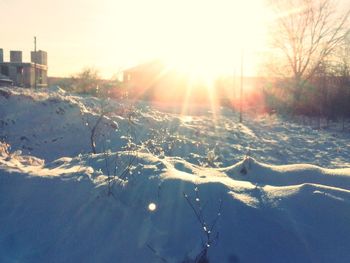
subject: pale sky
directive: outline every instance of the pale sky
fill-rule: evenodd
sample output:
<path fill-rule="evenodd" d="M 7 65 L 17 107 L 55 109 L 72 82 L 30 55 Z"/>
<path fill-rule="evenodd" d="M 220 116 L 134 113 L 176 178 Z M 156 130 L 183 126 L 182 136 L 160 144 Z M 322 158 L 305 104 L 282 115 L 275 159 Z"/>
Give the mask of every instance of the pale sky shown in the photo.
<path fill-rule="evenodd" d="M 235 71 L 239 64 L 240 52 L 244 49 L 246 70 L 253 74 L 259 52 L 266 47 L 266 22 L 269 18 L 269 11 L 263 6 L 263 0 L 246 0 L 242 1 L 228 0 L 62 0 L 58 1 L 50 0 L 0 0 L 0 48 L 4 49 L 5 59 L 9 60 L 9 50 L 22 50 L 24 60 L 29 62 L 29 53 L 33 48 L 33 37 L 37 36 L 37 48 L 48 52 L 49 76 L 69 76 L 78 72 L 85 67 L 96 67 L 104 77 L 109 78 L 123 68 L 130 66 L 154 57 L 162 57 L 180 64 L 185 64 L 189 67 L 197 67 L 209 71 L 230 70 Z"/>

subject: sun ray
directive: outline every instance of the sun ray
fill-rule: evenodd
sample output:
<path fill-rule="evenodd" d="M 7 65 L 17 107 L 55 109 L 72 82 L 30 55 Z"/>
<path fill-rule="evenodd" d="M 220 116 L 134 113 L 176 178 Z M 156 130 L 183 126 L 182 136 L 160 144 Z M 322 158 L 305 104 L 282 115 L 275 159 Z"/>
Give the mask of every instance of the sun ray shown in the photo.
<path fill-rule="evenodd" d="M 183 100 L 182 106 L 181 115 L 184 116 L 188 115 L 188 110 L 190 109 L 188 109 L 190 102 L 190 98 L 192 94 L 192 87 L 193 87 L 192 85 L 188 85 L 185 91 L 184 102 Z"/>

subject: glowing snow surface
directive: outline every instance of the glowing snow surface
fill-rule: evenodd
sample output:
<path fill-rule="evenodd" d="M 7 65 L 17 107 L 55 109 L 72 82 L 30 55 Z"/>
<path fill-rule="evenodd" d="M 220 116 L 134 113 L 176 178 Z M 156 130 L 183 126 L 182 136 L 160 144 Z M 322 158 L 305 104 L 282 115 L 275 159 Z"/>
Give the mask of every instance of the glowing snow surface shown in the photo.
<path fill-rule="evenodd" d="M 89 125 L 98 119 L 97 111 L 99 103 L 97 99 L 67 95 L 61 89 L 47 92 L 1 88 L 0 107 L 1 135 L 11 147 L 9 151 L 4 143 L 0 144 L 0 262 L 193 262 L 203 248 L 208 247 L 209 262 L 350 262 L 350 172 L 349 133 L 336 131 L 338 129 L 319 130 L 272 116 L 263 116 L 246 119 L 243 125 L 236 123 L 237 115 L 223 108 L 220 116 L 215 122 L 207 109 L 200 108 L 191 115 L 183 117 L 173 110 L 161 111 L 143 102 L 136 106 L 133 120 L 140 148 L 134 154 L 136 159 L 126 181 L 117 180 L 109 192 L 107 175 L 113 171 L 114 161 L 106 161 L 106 154 L 90 155 Z M 102 121 L 105 136 L 97 137 L 98 152 L 104 147 L 111 150 L 108 154 L 108 160 L 127 160 L 128 154 L 122 150 L 127 144 L 126 135 L 128 119 L 120 110 L 122 103 L 113 101 L 114 113 Z M 206 225 L 201 225 L 193 209 L 199 212 Z M 214 242 L 207 244 L 208 233 Z"/>

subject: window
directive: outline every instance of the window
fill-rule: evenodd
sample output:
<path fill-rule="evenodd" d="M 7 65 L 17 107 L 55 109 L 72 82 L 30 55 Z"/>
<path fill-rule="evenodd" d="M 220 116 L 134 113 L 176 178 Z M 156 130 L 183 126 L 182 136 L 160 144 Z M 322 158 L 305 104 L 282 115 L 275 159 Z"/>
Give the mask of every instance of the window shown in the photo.
<path fill-rule="evenodd" d="M 1 74 L 7 76 L 9 76 L 9 70 L 8 66 L 3 66 L 5 65 L 1 66 Z"/>

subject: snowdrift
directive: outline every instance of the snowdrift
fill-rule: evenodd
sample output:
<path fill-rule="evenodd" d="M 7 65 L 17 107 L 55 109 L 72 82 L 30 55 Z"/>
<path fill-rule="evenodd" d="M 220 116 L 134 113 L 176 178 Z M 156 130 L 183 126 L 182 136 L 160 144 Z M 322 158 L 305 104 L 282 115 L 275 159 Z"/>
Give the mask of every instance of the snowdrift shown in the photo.
<path fill-rule="evenodd" d="M 337 159 L 330 170 L 314 164 L 302 164 L 302 155 L 289 157 L 301 163 L 284 165 L 268 164 L 262 161 L 277 162 L 279 156 L 258 156 L 265 150 L 252 147 L 253 138 L 260 132 L 259 141 L 268 145 L 266 153 L 273 152 L 270 138 L 293 138 L 288 131 L 293 130 L 294 124 L 287 124 L 280 127 L 280 133 L 275 133 L 278 128 L 270 125 L 270 131 L 259 130 L 250 119 L 243 130 L 228 120 L 233 116 L 226 115 L 226 133 L 220 129 L 207 136 L 202 135 L 196 130 L 207 131 L 208 116 L 194 116 L 185 120 L 175 113 L 164 113 L 145 105 L 138 105 L 139 114 L 134 123 L 142 128 L 137 139 L 150 147 L 142 147 L 131 153 L 112 150 L 121 148 L 126 143 L 122 138 L 127 121 L 121 113 L 104 120 L 105 127 L 110 130 L 108 158 L 125 158 L 132 153 L 136 159 L 124 180 L 117 180 L 109 192 L 108 176 L 114 164 L 108 161 L 105 153 L 90 154 L 89 142 L 84 139 L 89 132 L 82 118 L 82 112 L 91 119 L 98 117 L 93 108 L 99 103 L 93 99 L 67 96 L 60 92 L 43 93 L 16 89 L 3 89 L 11 95 L 1 98 L 1 120 L 7 122 L 1 131 L 12 149 L 4 142 L 0 146 L 0 262 L 193 262 L 206 245 L 210 262 L 350 262 L 350 169 L 345 160 L 349 154 L 345 151 L 332 153 Z M 250 152 L 254 157 L 245 156 L 247 149 L 237 149 L 246 138 L 250 138 Z M 164 135 L 159 142 L 152 131 L 166 127 L 170 137 Z M 340 139 L 333 143 L 345 147 L 348 142 L 344 136 L 336 134 Z M 206 224 L 204 229 L 194 211 L 200 211 L 200 217 Z M 65 110 L 63 117 L 55 112 L 58 106 Z M 52 142 L 51 138 L 58 135 L 62 137 L 59 143 Z M 307 140 L 311 140 L 310 130 L 304 127 Z M 230 149 L 239 156 L 228 159 Z M 318 135 L 323 138 L 334 137 L 325 132 Z M 22 145 L 33 146 L 32 150 L 24 149 Z M 52 132 L 48 131 L 47 122 L 52 126 Z M 21 140 L 21 136 L 26 136 L 31 141 Z M 329 164 L 327 159 L 319 158 L 325 164 Z M 208 228 L 211 242 L 207 244 Z M 118 128 L 112 125 L 113 121 L 117 122 Z M 48 102 L 55 97 L 57 102 Z M 282 164 L 285 157 L 278 160 Z M 236 127 L 237 131 L 229 128 Z"/>

